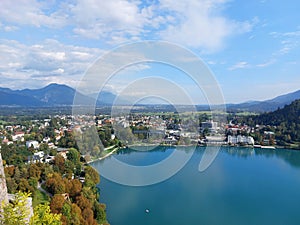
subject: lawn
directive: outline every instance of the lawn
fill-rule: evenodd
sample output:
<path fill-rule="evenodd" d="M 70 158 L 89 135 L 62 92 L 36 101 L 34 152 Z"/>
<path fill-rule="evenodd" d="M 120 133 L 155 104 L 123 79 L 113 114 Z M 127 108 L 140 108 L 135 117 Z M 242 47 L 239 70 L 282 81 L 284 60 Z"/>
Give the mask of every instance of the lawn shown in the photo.
<path fill-rule="evenodd" d="M 50 200 L 50 198 L 44 193 L 38 190 L 37 189 L 34 193 L 32 202 L 33 208 L 39 204 L 49 202 Z"/>

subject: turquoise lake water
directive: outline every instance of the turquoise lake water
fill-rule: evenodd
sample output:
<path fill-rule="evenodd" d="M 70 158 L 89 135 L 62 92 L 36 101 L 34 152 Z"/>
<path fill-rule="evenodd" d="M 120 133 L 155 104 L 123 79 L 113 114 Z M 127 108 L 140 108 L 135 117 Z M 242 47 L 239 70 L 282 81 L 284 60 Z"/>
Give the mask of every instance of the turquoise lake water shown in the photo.
<path fill-rule="evenodd" d="M 222 147 L 216 158 L 209 168 L 203 172 L 199 172 L 198 166 L 205 149 L 204 147 L 197 147 L 188 163 L 180 171 L 170 178 L 162 182 L 148 186 L 136 187 L 121 185 L 102 177 L 99 185 L 101 202 L 107 204 L 107 217 L 111 225 L 181 225 L 185 224 L 192 225 L 229 224 L 233 225 L 250 224 L 256 225 L 263 224 L 281 225 L 300 224 L 300 151 L 287 150 L 283 149 L 269 150 L 245 148 L 238 148 Z M 151 151 L 138 151 L 126 149 L 117 154 L 92 164 L 100 173 L 103 166 L 110 163 L 114 158 L 129 164 L 137 166 L 150 165 L 167 158 L 173 153 L 174 148 L 159 147 Z M 132 174 L 125 174 L 128 178 Z M 146 213 L 145 209 L 149 209 L 149 213 Z"/>

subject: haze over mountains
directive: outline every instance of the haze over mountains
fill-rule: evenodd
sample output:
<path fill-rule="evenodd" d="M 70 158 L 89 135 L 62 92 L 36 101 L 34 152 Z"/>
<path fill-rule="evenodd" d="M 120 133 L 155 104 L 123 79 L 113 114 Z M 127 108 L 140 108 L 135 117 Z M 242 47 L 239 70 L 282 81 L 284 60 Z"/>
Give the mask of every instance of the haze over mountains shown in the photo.
<path fill-rule="evenodd" d="M 68 86 L 54 83 L 42 88 L 38 89 L 34 89 L 12 90 L 8 88 L 0 88 L 0 106 L 9 106 L 32 107 L 43 107 L 66 106 L 72 106 L 76 90 Z M 243 111 L 262 112 L 273 111 L 286 105 L 289 104 L 295 100 L 300 99 L 300 90 L 295 92 L 279 96 L 275 98 L 269 100 L 263 101 L 254 101 L 237 104 L 227 104 L 227 109 L 230 111 Z M 117 96 L 111 92 L 103 91 L 98 96 L 95 94 L 87 96 L 77 93 L 79 99 L 87 105 L 92 105 L 97 97 L 97 106 L 112 105 Z M 127 99 L 122 99 L 117 101 L 121 104 L 126 105 L 131 104 Z M 149 104 L 153 104 L 153 102 L 149 102 Z"/>
<path fill-rule="evenodd" d="M 283 108 L 284 106 L 289 104 L 296 100 L 300 99 L 300 90 L 294 92 L 283 95 L 281 95 L 272 99 L 263 101 L 254 101 L 237 104 L 228 104 L 227 107 L 228 110 L 248 111 L 257 112 L 268 112 L 276 110 L 279 108 Z"/>

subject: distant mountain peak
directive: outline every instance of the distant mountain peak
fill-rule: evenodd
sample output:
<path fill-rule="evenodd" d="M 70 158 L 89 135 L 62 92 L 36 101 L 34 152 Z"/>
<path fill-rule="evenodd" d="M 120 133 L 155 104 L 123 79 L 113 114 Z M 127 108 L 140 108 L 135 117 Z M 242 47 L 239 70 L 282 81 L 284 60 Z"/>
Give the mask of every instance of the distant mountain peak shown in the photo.
<path fill-rule="evenodd" d="M 8 106 L 41 107 L 64 106 L 72 106 L 73 104 L 75 93 L 79 98 L 83 105 L 91 105 L 95 104 L 95 98 L 97 105 L 113 105 L 117 97 L 116 94 L 107 91 L 103 91 L 99 94 L 92 94 L 88 96 L 78 93 L 77 94 L 75 89 L 64 84 L 51 83 L 46 86 L 42 88 L 38 89 L 34 89 L 12 90 L 8 88 L 0 88 L 0 106 Z M 250 101 L 238 104 L 227 104 L 227 109 L 230 111 L 241 111 L 264 112 L 273 111 L 284 106 L 289 104 L 295 100 L 300 99 L 300 90 L 293 92 L 288 94 L 282 95 L 272 99 L 264 101 Z M 118 102 L 119 105 L 127 105 L 131 103 L 130 99 L 119 97 Z M 151 104 L 151 102 L 148 102 L 144 104 Z"/>
<path fill-rule="evenodd" d="M 283 107 L 286 105 L 290 104 L 294 101 L 300 99 L 300 90 L 294 92 L 278 96 L 272 99 L 263 101 L 250 101 L 238 104 L 236 104 L 228 105 L 227 109 L 237 111 L 241 111 L 262 112 L 270 112 Z"/>

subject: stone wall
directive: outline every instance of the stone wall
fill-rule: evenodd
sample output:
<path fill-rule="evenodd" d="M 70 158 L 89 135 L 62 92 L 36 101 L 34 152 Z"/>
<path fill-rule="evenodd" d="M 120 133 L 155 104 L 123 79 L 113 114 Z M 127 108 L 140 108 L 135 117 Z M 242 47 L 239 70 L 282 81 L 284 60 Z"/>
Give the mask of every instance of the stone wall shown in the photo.
<path fill-rule="evenodd" d="M 2 204 L 2 202 L 8 203 L 6 202 L 8 202 L 8 198 L 6 182 L 5 177 L 3 164 L 2 159 L 1 152 L 0 155 L 0 208 Z"/>

